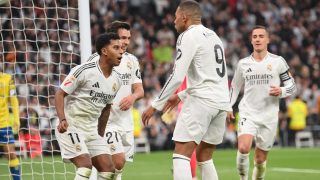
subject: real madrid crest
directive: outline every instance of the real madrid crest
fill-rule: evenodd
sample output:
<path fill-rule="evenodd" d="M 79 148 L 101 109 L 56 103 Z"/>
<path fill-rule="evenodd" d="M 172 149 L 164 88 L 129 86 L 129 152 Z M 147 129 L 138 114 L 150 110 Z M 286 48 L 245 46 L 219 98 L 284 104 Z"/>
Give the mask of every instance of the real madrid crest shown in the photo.
<path fill-rule="evenodd" d="M 130 71 L 132 68 L 132 64 L 129 62 L 127 62 L 127 66 Z"/>
<path fill-rule="evenodd" d="M 117 91 L 117 86 L 115 82 L 112 87 L 112 91 L 114 92 Z"/>
<path fill-rule="evenodd" d="M 81 150 L 81 146 L 78 144 L 76 144 L 75 147 L 77 152 L 80 152 Z"/>
<path fill-rule="evenodd" d="M 115 145 L 113 144 L 112 143 L 110 148 L 111 152 L 114 152 L 116 149 Z"/>
<path fill-rule="evenodd" d="M 272 65 L 270 64 L 267 65 L 267 70 L 270 71 L 272 71 Z"/>

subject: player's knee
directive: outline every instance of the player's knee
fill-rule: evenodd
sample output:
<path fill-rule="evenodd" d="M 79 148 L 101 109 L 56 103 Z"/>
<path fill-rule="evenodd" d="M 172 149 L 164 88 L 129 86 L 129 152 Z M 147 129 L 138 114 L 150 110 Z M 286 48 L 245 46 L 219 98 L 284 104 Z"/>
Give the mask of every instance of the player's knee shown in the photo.
<path fill-rule="evenodd" d="M 256 154 L 255 157 L 255 161 L 257 164 L 261 164 L 265 162 L 266 160 L 266 156 L 262 154 Z"/>
<path fill-rule="evenodd" d="M 239 144 L 238 147 L 238 151 L 242 154 L 248 154 L 250 151 L 250 146 L 243 144 Z"/>
<path fill-rule="evenodd" d="M 118 160 L 114 161 L 114 163 L 115 169 L 116 169 L 120 170 L 123 169 L 123 168 L 125 164 L 125 159 L 120 159 L 122 160 Z"/>
<path fill-rule="evenodd" d="M 89 179 L 92 171 L 90 168 L 82 167 L 81 167 L 77 169 L 76 174 L 77 176 L 84 177 Z"/>

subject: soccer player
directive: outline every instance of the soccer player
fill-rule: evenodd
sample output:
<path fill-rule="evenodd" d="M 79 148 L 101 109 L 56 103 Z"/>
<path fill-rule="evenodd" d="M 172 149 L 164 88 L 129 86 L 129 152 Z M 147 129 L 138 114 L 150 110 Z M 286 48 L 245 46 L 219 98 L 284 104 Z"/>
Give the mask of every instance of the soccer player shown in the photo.
<path fill-rule="evenodd" d="M 241 180 L 248 180 L 249 160 L 249 154 L 252 144 L 253 138 L 255 138 L 256 146 L 254 160 L 254 167 L 252 179 L 264 179 L 266 168 L 266 162 L 268 151 L 272 148 L 276 134 L 278 121 L 279 99 L 293 94 L 296 90 L 295 83 L 289 72 L 289 68 L 285 60 L 280 56 L 269 53 L 267 49 L 269 42 L 269 34 L 264 26 L 255 26 L 251 32 L 251 43 L 253 47 L 253 53 L 249 56 L 240 60 L 236 69 L 231 85 L 231 104 L 234 105 L 242 87 L 244 84 L 244 95 L 239 105 L 239 114 L 240 118 L 238 128 L 238 138 L 237 167 Z M 232 112 L 228 112 L 227 121 L 234 117 Z M 284 84 L 284 86 L 280 87 L 281 80 Z"/>
<path fill-rule="evenodd" d="M 7 156 L 8 157 L 10 170 L 13 180 L 20 180 L 20 164 L 15 152 L 14 138 L 13 131 L 18 132 L 20 124 L 19 111 L 19 104 L 18 99 L 16 95 L 16 88 L 14 84 L 14 80 L 13 80 L 11 75 L 4 73 L 0 70 L 0 145 L 3 146 L 3 149 Z M 14 116 L 13 127 L 11 127 L 9 119 L 9 102 Z"/>
<path fill-rule="evenodd" d="M 117 180 L 121 180 L 122 170 L 124 166 L 126 161 L 133 162 L 134 148 L 134 136 L 133 132 L 134 128 L 134 124 L 132 108 L 133 103 L 144 96 L 144 92 L 141 78 L 139 62 L 135 56 L 127 52 L 123 54 L 121 62 L 119 66 L 115 67 L 115 70 L 120 73 L 122 84 L 113 102 L 109 119 L 106 130 L 105 139 L 108 144 L 107 148 L 110 150 L 115 167 L 117 175 Z M 107 32 L 117 33 L 120 37 L 121 47 L 125 52 L 130 43 L 131 34 L 130 31 L 130 26 L 128 23 L 120 21 L 115 21 L 108 25 Z M 96 53 L 90 56 L 89 61 L 96 61 L 100 57 Z"/>
<path fill-rule="evenodd" d="M 98 180 L 114 178 L 114 167 L 109 153 L 106 149 L 106 144 L 103 137 L 108 119 L 112 102 L 121 84 L 121 80 L 118 74 L 112 67 L 120 65 L 123 52 L 118 34 L 111 33 L 100 35 L 96 42 L 96 49 L 100 57 L 98 61 L 90 62 L 74 67 L 61 85 L 55 96 L 55 104 L 59 121 L 57 127 L 56 136 L 60 146 L 62 158 L 66 162 L 71 161 L 77 168 L 75 180 L 88 180 L 91 174 L 92 165 L 98 170 Z"/>
<path fill-rule="evenodd" d="M 196 147 L 196 156 L 203 180 L 214 180 L 218 179 L 217 173 L 212 160 L 212 155 L 216 145 L 222 142 L 225 129 L 225 120 L 227 113 L 231 108 L 229 101 L 229 96 L 226 67 L 223 46 L 222 42 L 215 32 L 205 27 L 201 23 L 201 10 L 198 2 L 189 0 L 180 3 L 175 13 L 175 28 L 180 35 L 177 40 L 176 47 L 177 55 L 175 61 L 173 72 L 162 89 L 159 96 L 153 101 L 152 105 L 145 110 L 142 116 L 143 123 L 147 125 L 149 120 L 156 110 L 163 111 L 171 110 L 174 107 L 182 100 L 184 103 L 181 111 L 179 115 L 173 136 L 175 143 L 175 147 L 173 155 L 173 172 L 175 180 L 191 180 L 190 159 L 193 151 Z M 172 95 L 182 82 L 186 75 L 187 81 L 187 89 L 177 94 L 179 95 Z"/>

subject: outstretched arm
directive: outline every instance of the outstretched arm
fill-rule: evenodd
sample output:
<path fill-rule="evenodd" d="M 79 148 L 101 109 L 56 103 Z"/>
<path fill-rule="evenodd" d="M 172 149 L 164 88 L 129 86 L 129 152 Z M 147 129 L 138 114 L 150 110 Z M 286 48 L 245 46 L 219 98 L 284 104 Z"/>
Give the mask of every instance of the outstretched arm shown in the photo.
<path fill-rule="evenodd" d="M 107 104 L 105 108 L 102 111 L 100 116 L 98 120 L 98 134 L 103 137 L 105 132 L 106 127 L 109 117 L 111 108 L 111 104 Z"/>

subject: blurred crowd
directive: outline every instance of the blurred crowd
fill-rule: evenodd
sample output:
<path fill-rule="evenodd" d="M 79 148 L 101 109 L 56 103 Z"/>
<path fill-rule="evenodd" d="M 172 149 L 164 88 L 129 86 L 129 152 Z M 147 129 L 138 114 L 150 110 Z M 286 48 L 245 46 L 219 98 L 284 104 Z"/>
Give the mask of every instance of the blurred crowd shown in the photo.
<path fill-rule="evenodd" d="M 320 138 L 320 129 L 316 129 L 320 124 L 319 114 L 320 110 L 320 2 L 316 0 L 263 0 L 259 1 L 249 0 L 199 0 L 203 13 L 203 24 L 207 27 L 213 29 L 223 40 L 229 77 L 231 81 L 238 60 L 251 54 L 252 49 L 249 36 L 250 30 L 256 25 L 265 25 L 270 32 L 271 42 L 269 46 L 269 52 L 282 56 L 287 62 L 298 87 L 297 96 L 283 99 L 280 105 L 279 137 L 278 144 L 290 146 L 291 142 L 287 140 L 291 133 L 305 129 L 314 130 L 314 136 Z M 52 129 L 56 120 L 54 105 L 54 94 L 59 85 L 71 68 L 80 63 L 78 5 L 77 0 L 62 1 L 58 0 L 34 0 L 32 1 L 10 1 L 8 9 L 8 4 L 0 5 L 0 21 L 1 25 L 0 48 L 0 59 L 4 64 L 6 72 L 14 75 L 20 102 L 22 130 L 30 131 L 31 127 L 43 135 L 44 149 L 50 150 L 58 147 L 49 140 L 53 138 Z M 132 34 L 131 43 L 128 51 L 137 56 L 140 62 L 145 92 L 145 97 L 134 106 L 141 113 L 158 94 L 170 74 L 175 55 L 175 42 L 178 35 L 174 28 L 174 12 L 180 1 L 176 0 L 95 0 L 90 2 L 90 23 L 93 52 L 96 37 L 105 31 L 105 26 L 115 20 L 121 20 L 129 22 L 132 27 Z M 159 113 L 153 117 L 149 126 L 143 129 L 148 137 L 153 150 L 168 149 L 172 148 L 171 138 L 177 116 L 179 112 L 178 109 L 167 114 Z M 290 120 L 294 114 L 293 102 L 298 99 L 307 106 L 307 113 L 305 118 L 306 126 L 295 129 L 291 127 Z M 236 142 L 235 130 L 237 122 L 228 124 L 225 141 L 222 146 L 227 147 L 234 147 Z"/>

